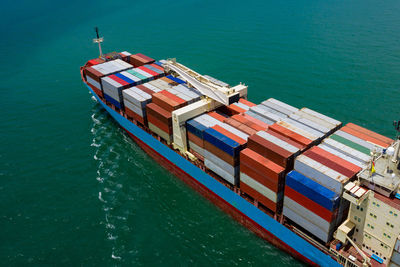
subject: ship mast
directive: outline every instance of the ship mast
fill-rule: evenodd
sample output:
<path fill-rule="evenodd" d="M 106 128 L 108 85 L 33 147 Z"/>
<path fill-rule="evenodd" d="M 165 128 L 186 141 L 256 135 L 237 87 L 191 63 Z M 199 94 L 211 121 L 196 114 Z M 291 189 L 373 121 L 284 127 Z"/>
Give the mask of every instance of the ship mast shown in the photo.
<path fill-rule="evenodd" d="M 98 43 L 99 49 L 99 57 L 101 58 L 103 56 L 102 51 L 101 44 L 103 41 L 104 40 L 103 37 L 99 37 L 98 27 L 95 27 L 96 35 L 98 37 L 93 39 L 93 43 Z"/>

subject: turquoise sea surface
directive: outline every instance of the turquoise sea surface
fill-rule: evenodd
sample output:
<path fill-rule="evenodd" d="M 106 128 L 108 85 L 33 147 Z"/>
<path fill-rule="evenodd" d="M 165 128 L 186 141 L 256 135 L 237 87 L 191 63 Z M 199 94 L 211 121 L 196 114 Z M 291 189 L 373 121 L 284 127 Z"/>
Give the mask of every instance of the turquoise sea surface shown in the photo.
<path fill-rule="evenodd" d="M 119 51 L 140 52 L 157 59 L 173 58 L 203 74 L 208 74 L 232 85 L 242 82 L 249 86 L 249 100 L 257 103 L 272 97 L 298 107 L 308 107 L 344 122 L 353 122 L 390 137 L 396 136 L 391 121 L 400 119 L 400 2 L 396 0 L 377 1 L 373 0 L 221 1 L 197 0 L 175 1 L 46 1 L 4 1 L 0 14 L 0 94 L 0 141 L 0 266 L 78 266 L 146 266 L 165 265 L 226 266 L 239 265 L 262 266 L 301 266 L 300 262 L 257 237 L 161 167 L 142 151 L 93 100 L 80 79 L 79 69 L 87 60 L 98 56 L 97 46 L 91 42 L 97 25 L 105 41 L 103 47 L 104 52 Z"/>

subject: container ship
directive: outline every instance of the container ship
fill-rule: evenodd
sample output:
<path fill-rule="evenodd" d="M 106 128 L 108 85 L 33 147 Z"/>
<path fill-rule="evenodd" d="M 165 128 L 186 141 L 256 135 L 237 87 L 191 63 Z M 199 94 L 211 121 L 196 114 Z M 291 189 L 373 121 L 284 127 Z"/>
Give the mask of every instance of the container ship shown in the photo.
<path fill-rule="evenodd" d="M 313 266 L 379 266 L 400 267 L 400 196 L 399 192 L 400 176 L 399 137 L 392 139 L 352 123 L 346 124 L 306 107 L 298 108 L 273 98 L 269 98 L 258 105 L 247 100 L 248 88 L 244 83 L 232 86 L 208 75 L 203 75 L 179 63 L 175 59 L 155 60 L 141 53 L 117 52 L 102 54 L 101 47 L 102 37 L 93 40 L 100 45 L 100 57 L 90 60 L 80 68 L 82 80 L 97 101 L 142 149 L 149 154 L 152 158 L 254 233 L 303 262 Z M 393 124 L 399 133 L 400 120 Z"/>

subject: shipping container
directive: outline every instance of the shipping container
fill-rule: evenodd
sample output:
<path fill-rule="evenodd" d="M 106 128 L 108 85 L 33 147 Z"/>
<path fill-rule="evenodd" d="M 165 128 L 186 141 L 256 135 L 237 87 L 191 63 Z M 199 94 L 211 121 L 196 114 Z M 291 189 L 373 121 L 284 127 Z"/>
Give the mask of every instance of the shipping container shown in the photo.
<path fill-rule="evenodd" d="M 294 113 L 295 114 L 309 120 L 324 126 L 325 127 L 331 130 L 329 131 L 331 132 L 338 128 L 338 126 L 320 118 L 304 112 L 300 110 L 299 111 Z"/>
<path fill-rule="evenodd" d="M 148 122 L 149 128 L 150 130 L 155 133 L 159 136 L 169 144 L 172 142 L 172 135 L 169 134 L 160 129 L 151 122 L 150 121 Z"/>
<path fill-rule="evenodd" d="M 282 121 L 280 121 L 276 123 L 278 125 L 288 129 L 292 131 L 313 141 L 315 141 L 319 138 L 317 136 L 313 135 L 310 133 L 290 123 Z"/>
<path fill-rule="evenodd" d="M 239 184 L 238 183 L 239 178 L 231 175 L 224 170 L 219 167 L 214 163 L 206 158 L 205 157 L 204 162 L 205 166 L 212 171 L 217 174 L 222 178 L 231 184 L 235 185 Z"/>
<path fill-rule="evenodd" d="M 300 144 L 304 147 L 310 147 L 313 141 L 304 136 L 293 131 L 278 124 L 274 124 L 268 127 L 268 130 L 276 132 L 290 139 L 295 142 Z"/>
<path fill-rule="evenodd" d="M 311 179 L 325 187 L 335 192 L 340 195 L 342 194 L 345 182 L 346 184 L 349 180 L 349 178 L 312 159 L 304 155 L 299 155 L 295 160 L 294 168 L 297 172 L 301 173 Z"/>
<path fill-rule="evenodd" d="M 287 115 L 276 110 L 265 105 L 261 104 L 256 107 L 258 107 L 266 111 L 267 112 L 274 114 L 280 118 L 281 119 L 288 117 Z"/>
<path fill-rule="evenodd" d="M 325 135 L 325 134 L 319 131 L 315 130 L 312 128 L 304 124 L 290 118 L 286 118 L 281 120 L 281 121 L 288 123 L 295 126 L 295 127 L 299 128 L 308 133 L 316 137 L 319 139 L 323 138 Z"/>
<path fill-rule="evenodd" d="M 204 140 L 204 149 L 212 153 L 229 164 L 233 166 L 238 166 L 239 164 L 239 157 L 232 156 L 221 149 L 210 143 Z"/>
<path fill-rule="evenodd" d="M 266 207 L 275 213 L 278 213 L 281 207 L 281 205 L 274 202 L 269 199 L 251 187 L 244 183 L 241 183 L 240 187 L 242 192 L 246 193 L 249 196 L 258 201 L 258 203 L 259 203 Z"/>
<path fill-rule="evenodd" d="M 204 148 L 201 147 L 194 142 L 189 138 L 188 144 L 190 149 L 191 150 L 197 153 L 201 156 L 203 157 L 202 159 L 204 162 L 204 150 L 205 152 Z"/>
<path fill-rule="evenodd" d="M 312 147 L 312 148 L 305 152 L 304 155 L 322 164 L 323 164 L 347 177 L 351 178 L 355 176 L 361 169 L 360 167 L 349 162 L 331 153 L 330 153 L 319 147 Z"/>
<path fill-rule="evenodd" d="M 204 130 L 204 140 L 215 146 L 233 157 L 238 157 L 240 151 L 242 147 L 242 145 L 220 133 L 217 131 L 211 128 Z"/>
<path fill-rule="evenodd" d="M 301 111 L 303 111 L 305 113 L 312 115 L 328 122 L 332 124 L 337 126 L 338 127 L 342 125 L 343 124 L 339 121 L 322 114 L 310 109 L 306 108 L 302 108 Z"/>
<path fill-rule="evenodd" d="M 288 186 L 286 187 L 285 188 L 285 198 L 288 197 L 295 201 L 299 204 L 308 209 L 325 220 L 329 222 L 335 221 L 336 217 L 336 213 L 337 209 L 333 212 L 327 209 L 319 204 L 308 198 L 304 195 L 300 193 Z"/>
<path fill-rule="evenodd" d="M 358 151 L 367 155 L 370 155 L 370 151 L 369 149 L 362 146 L 338 135 L 334 134 L 333 134 L 329 136 L 329 138 L 334 140 L 345 145 L 354 149 Z"/>
<path fill-rule="evenodd" d="M 270 200 L 275 203 L 277 203 L 281 201 L 283 196 L 281 191 L 278 193 L 273 191 L 267 187 L 263 185 L 243 172 L 241 172 L 240 175 L 240 185 L 245 184 L 247 185 L 265 197 L 266 197 Z M 257 199 L 257 198 L 253 196 L 253 198 Z"/>
<path fill-rule="evenodd" d="M 245 112 L 245 114 L 262 122 L 268 125 L 271 125 L 275 122 L 271 120 L 259 115 L 258 114 L 254 112 L 250 109 L 249 111 Z"/>
<path fill-rule="evenodd" d="M 382 152 L 382 149 L 380 149 L 369 142 L 366 141 L 362 139 L 347 133 L 341 130 L 339 130 L 335 132 L 335 134 L 353 142 L 368 149 L 370 151 L 374 150 L 372 149 L 377 149 L 377 151 Z"/>
<path fill-rule="evenodd" d="M 386 148 L 390 146 L 387 143 L 375 138 L 370 136 L 366 134 L 353 129 L 354 128 L 351 128 L 346 125 L 347 126 L 342 127 L 341 130 L 364 140 L 372 143 L 383 148 Z"/>
<path fill-rule="evenodd" d="M 229 174 L 234 177 L 238 177 L 239 175 L 239 166 L 234 166 L 228 163 L 222 159 L 215 155 L 209 151 L 208 150 L 204 150 L 204 158 L 209 160 L 215 164 L 215 165 L 224 170 Z"/>
<path fill-rule="evenodd" d="M 267 111 L 261 108 L 259 104 L 258 106 L 251 107 L 249 111 L 251 111 L 262 117 L 267 118 L 265 119 L 269 120 L 273 122 L 276 122 L 281 120 L 281 117 L 277 115 Z"/>
<path fill-rule="evenodd" d="M 338 207 L 340 202 L 340 198 L 338 194 L 331 190 L 323 186 L 311 179 L 296 171 L 290 171 L 286 176 L 286 187 L 289 187 L 305 196 L 330 211 L 334 211 Z"/>
<path fill-rule="evenodd" d="M 311 211 L 307 208 L 299 204 L 294 200 L 287 196 L 285 196 L 284 201 L 284 206 L 287 207 L 301 216 L 312 222 L 327 234 L 331 232 L 332 232 L 332 228 L 335 226 L 335 222 L 329 222 L 324 219 Z"/>
<path fill-rule="evenodd" d="M 271 99 L 266 100 L 273 103 L 284 108 L 289 111 L 293 113 L 298 111 L 299 109 L 288 104 L 273 98 L 269 98 Z"/>
<path fill-rule="evenodd" d="M 243 98 L 241 98 L 240 97 L 239 102 L 249 107 L 252 107 L 257 105 Z"/>
<path fill-rule="evenodd" d="M 270 101 L 267 100 L 262 102 L 262 105 L 275 110 L 282 114 L 286 115 L 284 116 L 286 117 L 293 113 L 293 111 L 289 110 L 282 106 L 274 103 Z"/>
<path fill-rule="evenodd" d="M 296 114 L 292 114 L 288 117 L 303 124 L 313 129 L 326 135 L 327 134 L 332 130 L 320 124 L 313 121 L 307 119 Z"/>
<path fill-rule="evenodd" d="M 352 123 L 348 123 L 346 126 L 359 132 L 365 134 L 374 138 L 381 141 L 382 142 L 386 143 L 387 146 L 389 146 L 395 141 L 385 136 L 381 135 L 377 133 L 362 127 Z"/>
<path fill-rule="evenodd" d="M 246 119 L 262 127 L 263 128 L 265 128 L 262 130 L 266 130 L 269 126 L 270 125 L 256 118 L 249 115 L 250 114 L 244 113 L 246 114 L 240 114 L 240 116 L 242 116 Z"/>
<path fill-rule="evenodd" d="M 327 139 L 326 139 L 321 143 L 323 144 L 339 151 L 345 154 L 350 157 L 355 159 L 365 164 L 366 164 L 370 161 L 371 157 L 372 156 L 367 155 L 356 150 L 348 146 L 329 138 Z"/>
<path fill-rule="evenodd" d="M 283 209 L 283 215 L 285 216 L 298 225 L 303 228 L 316 237 L 325 243 L 329 242 L 331 238 L 331 237 L 330 233 L 327 233 L 314 224 L 312 221 L 308 220 L 308 218 L 305 218 L 290 209 L 286 206 L 284 206 Z"/>
<path fill-rule="evenodd" d="M 325 144 L 321 144 L 317 146 L 324 150 L 341 158 L 361 168 L 363 168 L 367 166 L 366 164 L 360 161 L 348 156 L 340 151 L 333 148 L 329 146 L 323 145 Z"/>
<path fill-rule="evenodd" d="M 282 140 L 295 147 L 302 151 L 302 150 L 306 148 L 305 146 L 277 132 L 273 131 L 269 129 L 268 129 L 264 132 L 266 132 L 271 135 L 274 136 L 279 139 Z"/>

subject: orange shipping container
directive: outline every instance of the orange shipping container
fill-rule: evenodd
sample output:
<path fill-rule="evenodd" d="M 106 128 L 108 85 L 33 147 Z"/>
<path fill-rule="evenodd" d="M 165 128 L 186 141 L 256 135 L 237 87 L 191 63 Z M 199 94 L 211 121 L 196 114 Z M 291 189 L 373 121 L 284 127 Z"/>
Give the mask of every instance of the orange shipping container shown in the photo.
<path fill-rule="evenodd" d="M 355 130 L 359 132 L 363 133 L 379 140 L 385 143 L 389 146 L 395 141 L 385 136 L 381 135 L 377 133 L 362 127 L 352 123 L 348 123 L 346 126 Z"/>

